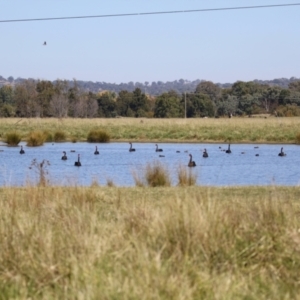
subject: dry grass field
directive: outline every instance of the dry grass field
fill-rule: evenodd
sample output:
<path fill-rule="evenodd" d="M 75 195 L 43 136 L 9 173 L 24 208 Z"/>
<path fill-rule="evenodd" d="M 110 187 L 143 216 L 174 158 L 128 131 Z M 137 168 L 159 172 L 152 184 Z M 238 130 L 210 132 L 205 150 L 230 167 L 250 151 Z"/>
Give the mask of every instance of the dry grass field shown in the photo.
<path fill-rule="evenodd" d="M 193 186 L 194 180 L 181 170 L 179 176 L 180 187 L 169 187 L 167 174 L 155 166 L 148 166 L 147 173 L 148 186 L 138 186 L 129 188 L 115 187 L 111 181 L 105 187 L 94 184 L 90 187 L 63 187 L 47 186 L 46 182 L 38 186 L 14 187 L 1 187 L 0 193 L 0 299 L 186 299 L 298 299 L 300 294 L 299 274 L 300 262 L 300 187 L 226 187 L 218 188 Z M 31 131 L 44 131 L 53 135 L 57 132 L 64 132 L 68 141 L 86 141 L 90 129 L 106 130 L 114 141 L 213 142 L 232 141 L 250 143 L 296 143 L 300 130 L 300 118 L 180 119 L 119 119 L 0 119 L 2 141 L 7 133 L 17 131 L 25 141 Z M 166 186 L 157 188 L 162 182 Z"/>
<path fill-rule="evenodd" d="M 0 299 L 297 299 L 300 293 L 299 277 L 300 257 L 300 187 L 209 188 L 201 187 L 125 188 L 91 186 L 86 188 L 76 187 L 70 188 L 44 187 L 0 188 Z"/>
<path fill-rule="evenodd" d="M 196 119 L 147 119 L 125 118 L 103 119 L 42 119 L 38 118 L 28 119 L 0 119 L 0 133 L 3 141 L 6 134 L 15 131 L 19 133 L 24 141 L 26 140 L 30 132 L 39 130 L 49 133 L 54 136 L 56 131 L 65 132 L 67 141 L 86 141 L 89 131 L 93 129 L 101 129 L 108 132 L 112 141 L 137 141 L 144 142 L 148 141 L 171 142 L 220 142 L 263 143 L 293 143 L 300 142 L 300 118 L 280 118 L 271 117 L 267 118 L 228 118 L 212 119 L 208 118 Z"/>

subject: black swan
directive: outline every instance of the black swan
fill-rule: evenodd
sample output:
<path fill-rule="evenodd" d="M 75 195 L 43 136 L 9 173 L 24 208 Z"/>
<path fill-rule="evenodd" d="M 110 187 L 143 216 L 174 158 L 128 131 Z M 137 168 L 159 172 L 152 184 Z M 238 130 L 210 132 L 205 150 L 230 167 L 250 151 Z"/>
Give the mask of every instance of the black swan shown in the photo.
<path fill-rule="evenodd" d="M 63 160 L 67 160 L 67 156 L 65 151 L 63 151 L 63 155 L 61 159 Z"/>
<path fill-rule="evenodd" d="M 74 166 L 79 166 L 77 167 L 81 166 L 80 158 L 80 154 L 78 154 L 78 159 L 79 160 L 75 161 Z"/>
<path fill-rule="evenodd" d="M 157 143 L 156 145 L 156 152 L 163 152 L 163 149 L 159 149 Z"/>
<path fill-rule="evenodd" d="M 286 153 L 283 152 L 283 148 L 282 146 L 280 153 L 279 152 L 278 156 L 286 156 Z"/>
<path fill-rule="evenodd" d="M 205 158 L 209 157 L 208 156 L 207 150 L 205 149 L 204 148 L 203 157 Z"/>
<path fill-rule="evenodd" d="M 192 156 L 193 155 L 189 154 L 190 158 L 188 165 L 188 167 L 195 167 L 196 165 L 197 164 L 193 161 L 192 160 Z"/>
<path fill-rule="evenodd" d="M 231 153 L 230 147 L 230 143 L 228 146 L 228 149 L 224 152 L 228 153 Z"/>
<path fill-rule="evenodd" d="M 130 144 L 129 152 L 132 152 L 137 151 L 133 148 L 132 147 L 132 143 L 130 141 L 129 145 Z"/>
<path fill-rule="evenodd" d="M 23 150 L 23 146 L 21 146 L 20 154 L 25 154 L 25 151 Z"/>
<path fill-rule="evenodd" d="M 98 152 L 97 146 L 96 146 L 94 154 L 97 155 L 99 155 L 99 150 Z"/>

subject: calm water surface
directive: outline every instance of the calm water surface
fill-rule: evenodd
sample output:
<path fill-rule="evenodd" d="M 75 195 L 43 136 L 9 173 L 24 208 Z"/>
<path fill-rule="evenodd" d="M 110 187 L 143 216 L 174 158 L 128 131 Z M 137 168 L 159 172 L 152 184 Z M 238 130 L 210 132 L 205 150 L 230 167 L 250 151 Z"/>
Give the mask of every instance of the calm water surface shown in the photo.
<path fill-rule="evenodd" d="M 95 144 L 85 143 L 47 143 L 42 147 L 27 147 L 23 143 L 25 155 L 19 155 L 20 147 L 12 147 L 0 146 L 0 186 L 22 186 L 29 182 L 33 184 L 37 181 L 37 173 L 35 168 L 29 168 L 34 158 L 39 162 L 46 158 L 50 163 L 48 170 L 48 176 L 52 184 L 59 185 L 89 185 L 95 180 L 101 185 L 106 185 L 108 179 L 112 180 L 116 186 L 134 186 L 133 172 L 140 173 L 147 163 L 158 161 L 162 162 L 169 170 L 172 177 L 172 184 L 177 185 L 177 170 L 180 165 L 187 166 L 189 159 L 188 155 L 192 154 L 197 166 L 190 171 L 197 173 L 197 184 L 217 186 L 248 185 L 300 185 L 300 146 L 294 145 L 277 145 L 231 144 L 232 154 L 227 154 L 220 149 L 227 149 L 227 144 L 182 144 L 162 143 L 158 146 L 164 150 L 159 153 L 155 151 L 155 143 L 133 143 L 136 152 L 129 152 L 129 143 L 119 143 L 97 144 L 100 155 L 94 155 Z M 78 168 L 73 165 L 80 153 L 82 166 Z M 68 161 L 61 161 L 62 150 L 67 152 Z M 209 158 L 202 158 L 202 152 L 205 147 L 209 155 Z M 281 147 L 284 147 L 285 157 L 278 156 Z"/>

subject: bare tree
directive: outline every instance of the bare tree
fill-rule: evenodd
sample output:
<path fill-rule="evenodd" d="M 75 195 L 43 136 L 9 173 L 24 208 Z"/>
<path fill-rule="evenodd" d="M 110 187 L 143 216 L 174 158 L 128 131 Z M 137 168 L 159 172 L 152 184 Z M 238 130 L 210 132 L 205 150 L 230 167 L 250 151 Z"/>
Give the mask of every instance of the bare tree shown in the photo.
<path fill-rule="evenodd" d="M 98 104 L 96 99 L 89 97 L 88 97 L 86 101 L 86 105 L 87 109 L 86 107 L 87 116 L 88 118 L 92 118 L 97 116 L 98 108 Z"/>
<path fill-rule="evenodd" d="M 54 117 L 63 118 L 63 117 L 67 117 L 68 113 L 68 106 L 69 106 L 68 102 L 68 98 L 66 95 L 60 94 L 55 94 L 54 96 L 53 94 L 51 101 L 50 100 L 50 105 L 51 111 Z"/>

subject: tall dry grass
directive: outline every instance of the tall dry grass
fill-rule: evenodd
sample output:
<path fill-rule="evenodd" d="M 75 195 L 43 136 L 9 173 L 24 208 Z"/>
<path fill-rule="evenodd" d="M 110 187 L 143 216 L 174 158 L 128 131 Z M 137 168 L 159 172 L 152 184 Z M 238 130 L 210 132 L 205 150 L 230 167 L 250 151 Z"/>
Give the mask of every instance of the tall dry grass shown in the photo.
<path fill-rule="evenodd" d="M 44 132 L 40 131 L 33 131 L 29 133 L 27 140 L 27 146 L 35 147 L 38 146 L 42 146 L 47 138 Z"/>
<path fill-rule="evenodd" d="M 154 163 L 148 163 L 144 168 L 137 170 L 133 171 L 133 176 L 136 186 L 140 187 L 144 186 L 155 187 L 170 186 L 171 184 L 171 177 L 169 171 L 166 166 L 164 166 L 161 162 L 157 161 L 152 162 Z"/>
<path fill-rule="evenodd" d="M 202 187 L 126 188 L 92 186 L 88 188 L 44 187 L 0 188 L 0 294 L 2 299 L 188 299 L 297 299 L 300 292 L 299 279 L 300 253 L 300 206 L 299 202 L 300 188 L 263 187 L 259 188 L 206 188 Z"/>
<path fill-rule="evenodd" d="M 63 142 L 67 140 L 67 137 L 65 132 L 61 130 L 57 130 L 54 134 L 53 138 L 55 142 Z"/>
<path fill-rule="evenodd" d="M 180 186 L 192 186 L 196 184 L 197 178 L 197 174 L 192 169 L 182 165 L 180 165 L 177 170 L 178 184 Z"/>
<path fill-rule="evenodd" d="M 6 134 L 7 132 L 16 131 L 20 132 L 23 138 L 27 136 L 29 132 L 36 130 L 48 131 L 53 134 L 58 130 L 63 130 L 69 139 L 75 136 L 77 141 L 86 141 L 88 133 L 95 128 L 100 128 L 109 134 L 111 141 L 154 141 L 177 142 L 224 142 L 273 143 L 296 143 L 299 132 L 300 122 L 300 117 L 286 118 L 279 118 L 271 117 L 266 119 L 262 118 L 252 118 L 188 119 L 144 119 L 141 124 L 141 119 L 135 118 L 99 119 L 12 119 L 9 118 L 0 119 L 0 124 L 2 133 Z"/>
<path fill-rule="evenodd" d="M 21 135 L 17 132 L 7 132 L 4 139 L 4 142 L 8 144 L 6 145 L 12 146 L 16 146 L 20 143 L 21 139 Z"/>

